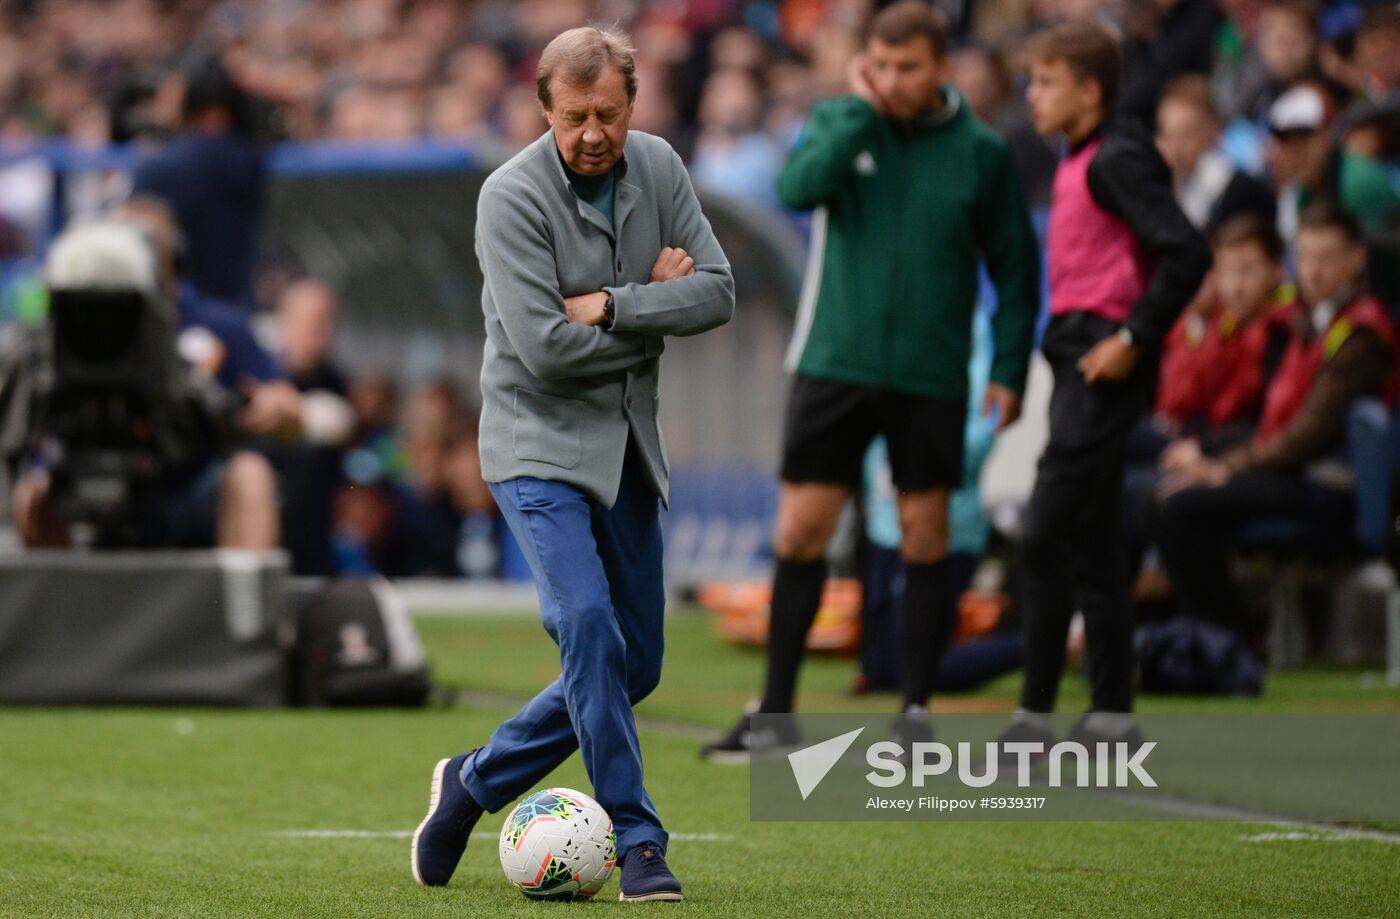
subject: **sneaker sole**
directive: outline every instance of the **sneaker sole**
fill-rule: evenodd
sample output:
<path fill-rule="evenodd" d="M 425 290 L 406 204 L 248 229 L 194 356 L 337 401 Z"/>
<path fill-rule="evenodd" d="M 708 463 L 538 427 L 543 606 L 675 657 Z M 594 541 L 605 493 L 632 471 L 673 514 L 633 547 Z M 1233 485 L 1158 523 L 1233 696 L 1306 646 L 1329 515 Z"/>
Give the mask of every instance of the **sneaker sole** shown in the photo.
<path fill-rule="evenodd" d="M 434 770 L 430 792 L 430 803 L 427 814 L 415 831 L 412 838 L 411 865 L 414 878 L 418 885 L 426 887 L 436 885 L 430 885 L 425 882 L 420 873 L 418 842 L 425 826 L 434 815 L 439 805 L 443 775 L 451 758 L 444 758 L 437 763 Z"/>
<path fill-rule="evenodd" d="M 683 900 L 682 892 L 676 891 L 660 891 L 652 893 L 630 896 L 623 894 L 619 895 L 619 902 L 675 901 Z"/>
<path fill-rule="evenodd" d="M 722 765 L 746 765 L 750 763 L 750 751 L 746 750 L 737 751 L 725 750 L 710 750 L 701 752 L 701 759 L 707 762 Z"/>

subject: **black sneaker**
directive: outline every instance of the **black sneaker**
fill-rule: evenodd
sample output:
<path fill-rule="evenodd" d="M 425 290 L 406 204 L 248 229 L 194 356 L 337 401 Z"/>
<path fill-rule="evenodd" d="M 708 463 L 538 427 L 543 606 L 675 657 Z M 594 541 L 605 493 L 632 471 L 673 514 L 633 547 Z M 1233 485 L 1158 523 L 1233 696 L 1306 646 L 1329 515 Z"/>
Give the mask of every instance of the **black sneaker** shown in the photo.
<path fill-rule="evenodd" d="M 755 730 L 753 724 L 754 713 L 746 713 L 731 730 L 718 740 L 703 747 L 700 752 L 701 759 L 720 764 L 744 764 L 749 762 L 752 751 L 768 751 L 790 746 L 796 746 L 800 741 L 800 736 L 790 715 L 764 715 L 764 727 Z"/>
<path fill-rule="evenodd" d="M 1004 745 L 1010 743 L 1043 743 L 1042 753 L 1030 755 L 1029 762 L 1034 765 L 1044 760 L 1055 741 L 1054 731 L 1031 722 L 1018 720 L 1013 722 L 998 738 L 998 765 L 1004 767 L 1017 767 L 1019 759 L 1018 754 L 1006 750 Z"/>
<path fill-rule="evenodd" d="M 1066 737 L 1067 741 L 1079 743 L 1085 747 L 1091 760 L 1098 756 L 1098 744 L 1103 743 L 1107 744 L 1107 759 L 1115 760 L 1119 752 L 1118 744 L 1125 744 L 1124 753 L 1130 759 L 1146 741 L 1135 721 L 1131 723 L 1121 730 L 1114 732 L 1105 731 L 1090 726 L 1089 722 L 1093 712 L 1081 717 Z"/>
<path fill-rule="evenodd" d="M 462 765 L 473 750 L 455 757 L 439 761 L 433 772 L 428 813 L 413 835 L 411 865 L 415 881 L 421 886 L 443 886 L 447 884 L 460 860 L 472 830 L 483 813 L 483 809 L 468 793 L 460 777 Z"/>
<path fill-rule="evenodd" d="M 913 763 L 913 744 L 918 743 L 932 743 L 934 739 L 934 732 L 929 712 L 924 707 L 909 705 L 903 712 L 896 716 L 891 729 L 890 739 L 902 747 L 902 753 L 896 758 L 908 768 Z"/>
<path fill-rule="evenodd" d="M 681 901 L 683 897 L 680 883 L 668 867 L 660 847 L 653 842 L 645 842 L 631 848 L 624 856 L 621 866 L 620 901 L 627 902 L 662 901 Z"/>

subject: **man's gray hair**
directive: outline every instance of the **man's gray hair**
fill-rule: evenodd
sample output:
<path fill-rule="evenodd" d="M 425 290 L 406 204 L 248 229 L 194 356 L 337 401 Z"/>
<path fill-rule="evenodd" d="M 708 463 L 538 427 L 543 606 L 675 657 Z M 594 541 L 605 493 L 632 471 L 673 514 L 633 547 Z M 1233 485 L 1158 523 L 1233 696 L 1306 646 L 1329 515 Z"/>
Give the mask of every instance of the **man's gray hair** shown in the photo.
<path fill-rule="evenodd" d="M 583 26 L 566 31 L 554 38 L 542 52 L 537 68 L 537 94 L 545 110 L 552 110 L 551 82 L 557 77 L 571 87 L 587 87 L 595 82 L 608 64 L 616 66 L 623 76 L 629 101 L 635 98 L 637 87 L 634 53 L 635 49 L 628 34 L 614 27 Z"/>

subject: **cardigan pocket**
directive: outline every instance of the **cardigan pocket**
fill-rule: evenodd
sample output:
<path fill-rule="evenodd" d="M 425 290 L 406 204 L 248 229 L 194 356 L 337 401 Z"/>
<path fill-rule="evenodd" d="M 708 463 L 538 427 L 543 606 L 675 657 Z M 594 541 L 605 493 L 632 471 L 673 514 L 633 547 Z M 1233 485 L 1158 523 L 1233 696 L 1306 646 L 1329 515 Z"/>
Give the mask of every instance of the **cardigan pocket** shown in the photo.
<path fill-rule="evenodd" d="M 515 391 L 513 439 L 515 454 L 519 459 L 541 462 L 567 469 L 575 468 L 581 458 L 581 418 L 589 412 L 590 406 L 581 401 L 558 396 L 539 393 L 516 387 Z"/>

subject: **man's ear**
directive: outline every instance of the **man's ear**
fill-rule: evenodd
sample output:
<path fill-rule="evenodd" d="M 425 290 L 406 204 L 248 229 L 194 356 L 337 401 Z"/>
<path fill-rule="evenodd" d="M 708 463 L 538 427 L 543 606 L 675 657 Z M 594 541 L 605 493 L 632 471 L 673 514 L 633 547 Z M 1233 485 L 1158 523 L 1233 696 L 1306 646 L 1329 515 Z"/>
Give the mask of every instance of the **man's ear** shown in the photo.
<path fill-rule="evenodd" d="M 542 101 L 540 104 L 540 109 L 542 114 L 551 128 L 554 126 L 554 122 L 551 110 Z"/>
<path fill-rule="evenodd" d="M 1364 279 L 1368 266 L 1368 252 L 1365 244 L 1357 242 L 1351 245 L 1348 253 L 1352 268 L 1353 282 Z"/>
<path fill-rule="evenodd" d="M 941 56 L 935 56 L 934 61 L 934 70 L 937 82 L 941 85 L 951 83 L 951 61 L 950 56 L 945 54 Z"/>
<path fill-rule="evenodd" d="M 1102 114 L 1106 114 L 1103 103 L 1104 95 L 1102 86 L 1096 79 L 1082 78 L 1077 80 L 1081 101 L 1085 108 L 1096 107 Z"/>

